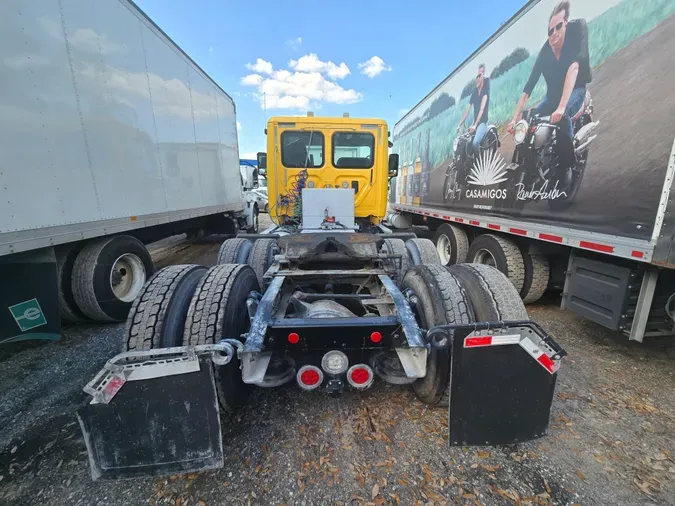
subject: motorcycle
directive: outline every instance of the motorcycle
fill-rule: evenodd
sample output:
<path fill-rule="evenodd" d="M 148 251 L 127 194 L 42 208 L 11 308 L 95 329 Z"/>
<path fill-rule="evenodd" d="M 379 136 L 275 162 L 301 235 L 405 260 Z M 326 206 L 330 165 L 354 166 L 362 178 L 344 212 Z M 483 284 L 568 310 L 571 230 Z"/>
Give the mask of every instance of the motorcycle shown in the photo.
<path fill-rule="evenodd" d="M 472 173 L 477 158 L 473 152 L 472 144 L 475 134 L 468 129 L 461 130 L 461 133 L 458 128 L 458 134 L 453 143 L 453 159 L 447 167 L 444 186 L 444 200 L 458 200 L 469 185 L 469 179 Z M 492 157 L 501 145 L 498 132 L 497 127 L 493 125 L 489 125 L 486 133 L 480 144 L 479 158 L 487 153 Z"/>
<path fill-rule="evenodd" d="M 591 95 L 587 91 L 584 103 L 577 115 L 573 118 L 574 138 L 570 139 L 559 127 L 550 122 L 550 116 L 539 116 L 534 108 L 525 112 L 522 119 L 514 127 L 513 134 L 516 145 L 509 170 L 512 171 L 508 185 L 512 189 L 509 207 L 522 208 L 527 201 L 546 200 L 550 208 L 557 211 L 567 209 L 575 200 L 582 182 L 588 158 L 589 148 L 597 136 L 594 132 L 600 122 L 593 122 L 593 108 Z"/>

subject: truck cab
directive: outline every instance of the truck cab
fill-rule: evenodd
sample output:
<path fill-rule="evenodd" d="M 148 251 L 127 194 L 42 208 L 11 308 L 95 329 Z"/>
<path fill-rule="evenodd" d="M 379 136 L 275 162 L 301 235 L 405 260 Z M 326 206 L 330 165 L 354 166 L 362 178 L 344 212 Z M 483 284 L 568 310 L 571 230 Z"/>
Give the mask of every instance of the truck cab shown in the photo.
<path fill-rule="evenodd" d="M 364 224 L 378 225 L 385 216 L 387 204 L 387 192 L 389 179 L 396 176 L 398 164 L 398 155 L 388 155 L 389 134 L 386 122 L 380 119 L 350 118 L 346 115 L 338 118 L 314 117 L 310 112 L 307 117 L 272 117 L 267 123 L 267 153 L 258 153 L 258 163 L 261 175 L 267 178 L 268 186 L 270 217 L 278 224 L 283 224 L 293 217 L 292 195 L 300 189 L 296 186 L 299 180 L 308 188 L 351 188 L 354 192 L 354 218 Z"/>

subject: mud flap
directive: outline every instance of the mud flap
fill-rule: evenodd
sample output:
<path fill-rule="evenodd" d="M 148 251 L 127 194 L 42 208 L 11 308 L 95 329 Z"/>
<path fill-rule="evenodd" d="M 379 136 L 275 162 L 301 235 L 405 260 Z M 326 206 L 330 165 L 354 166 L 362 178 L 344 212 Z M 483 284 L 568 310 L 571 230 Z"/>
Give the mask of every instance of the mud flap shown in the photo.
<path fill-rule="evenodd" d="M 541 437 L 548 433 L 550 413 L 560 360 L 566 353 L 537 325 L 531 322 L 518 322 L 522 325 L 497 330 L 493 329 L 484 331 L 456 330 L 452 338 L 449 415 L 449 432 L 450 444 L 454 446 L 495 445 L 513 444 Z"/>
<path fill-rule="evenodd" d="M 194 472 L 223 467 L 223 451 L 219 411 L 211 362 L 207 356 L 200 356 L 198 371 L 139 380 L 111 382 L 114 386 L 113 398 L 107 403 L 90 403 L 91 398 L 76 412 L 84 437 L 89 456 L 93 480 L 104 478 L 117 478 L 147 475 L 157 476 L 178 473 Z"/>

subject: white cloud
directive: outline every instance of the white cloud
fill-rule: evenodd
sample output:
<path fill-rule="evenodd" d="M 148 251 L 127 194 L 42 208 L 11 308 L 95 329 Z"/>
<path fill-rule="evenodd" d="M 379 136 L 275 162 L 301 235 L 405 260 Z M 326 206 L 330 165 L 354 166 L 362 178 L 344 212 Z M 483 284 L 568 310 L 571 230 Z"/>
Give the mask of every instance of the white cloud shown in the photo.
<path fill-rule="evenodd" d="M 298 37 L 291 39 L 287 40 L 286 43 L 289 46 L 294 50 L 297 50 L 302 43 L 302 37 L 298 36 Z"/>
<path fill-rule="evenodd" d="M 310 53 L 297 60 L 291 60 L 289 63 L 289 67 L 299 72 L 315 72 L 325 74 L 334 79 L 342 79 L 351 73 L 347 65 L 343 62 L 338 65 L 330 61 L 327 62 L 321 61 L 315 53 Z"/>
<path fill-rule="evenodd" d="M 257 152 L 243 152 L 245 153 L 240 153 L 240 158 L 243 159 L 251 159 L 255 160 L 257 157 Z"/>
<path fill-rule="evenodd" d="M 373 78 L 385 71 L 391 71 L 392 67 L 385 64 L 384 60 L 377 56 L 374 56 L 364 62 L 359 64 L 358 66 L 361 70 L 361 73 L 365 75 L 370 78 Z"/>
<path fill-rule="evenodd" d="M 243 129 L 240 122 L 238 121 L 236 121 L 236 126 L 238 131 L 242 131 Z"/>
<path fill-rule="evenodd" d="M 358 102 L 362 98 L 362 94 L 353 89 L 346 89 L 334 82 L 329 80 L 319 72 L 291 72 L 287 70 L 279 70 L 273 72 L 270 77 L 259 80 L 247 77 L 241 83 L 257 87 L 255 95 L 268 109 L 298 109 L 319 108 L 322 102 L 341 104 Z"/>
<path fill-rule="evenodd" d="M 34 54 L 29 54 L 19 54 L 6 57 L 3 61 L 5 65 L 15 70 L 21 70 L 33 68 L 40 66 L 45 66 L 51 64 L 50 60 L 42 56 Z"/>
<path fill-rule="evenodd" d="M 214 49 L 214 47 L 213 46 L 209 46 L 208 51 L 209 53 L 213 53 Z"/>
<path fill-rule="evenodd" d="M 273 67 L 271 63 L 264 60 L 260 58 L 257 58 L 255 63 L 253 64 L 250 63 L 246 65 L 248 69 L 260 74 L 271 74 L 273 71 Z"/>
<path fill-rule="evenodd" d="M 263 77 L 257 74 L 250 74 L 246 76 L 244 76 L 241 80 L 241 84 L 247 86 L 254 86 L 258 85 L 263 81 Z"/>

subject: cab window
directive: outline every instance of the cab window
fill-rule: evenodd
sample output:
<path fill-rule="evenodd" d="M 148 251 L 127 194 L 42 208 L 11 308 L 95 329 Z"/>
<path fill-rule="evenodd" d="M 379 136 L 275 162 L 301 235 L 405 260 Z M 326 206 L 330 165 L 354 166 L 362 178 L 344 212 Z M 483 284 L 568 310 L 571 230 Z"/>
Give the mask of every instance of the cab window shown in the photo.
<path fill-rule="evenodd" d="M 368 169 L 373 167 L 374 148 L 375 144 L 375 138 L 373 134 L 364 132 L 335 132 L 332 138 L 332 152 L 333 166 L 337 168 L 364 169 Z"/>
<path fill-rule="evenodd" d="M 281 157 L 283 166 L 287 168 L 318 168 L 324 166 L 324 137 L 321 132 L 313 131 L 284 131 L 281 135 Z"/>

